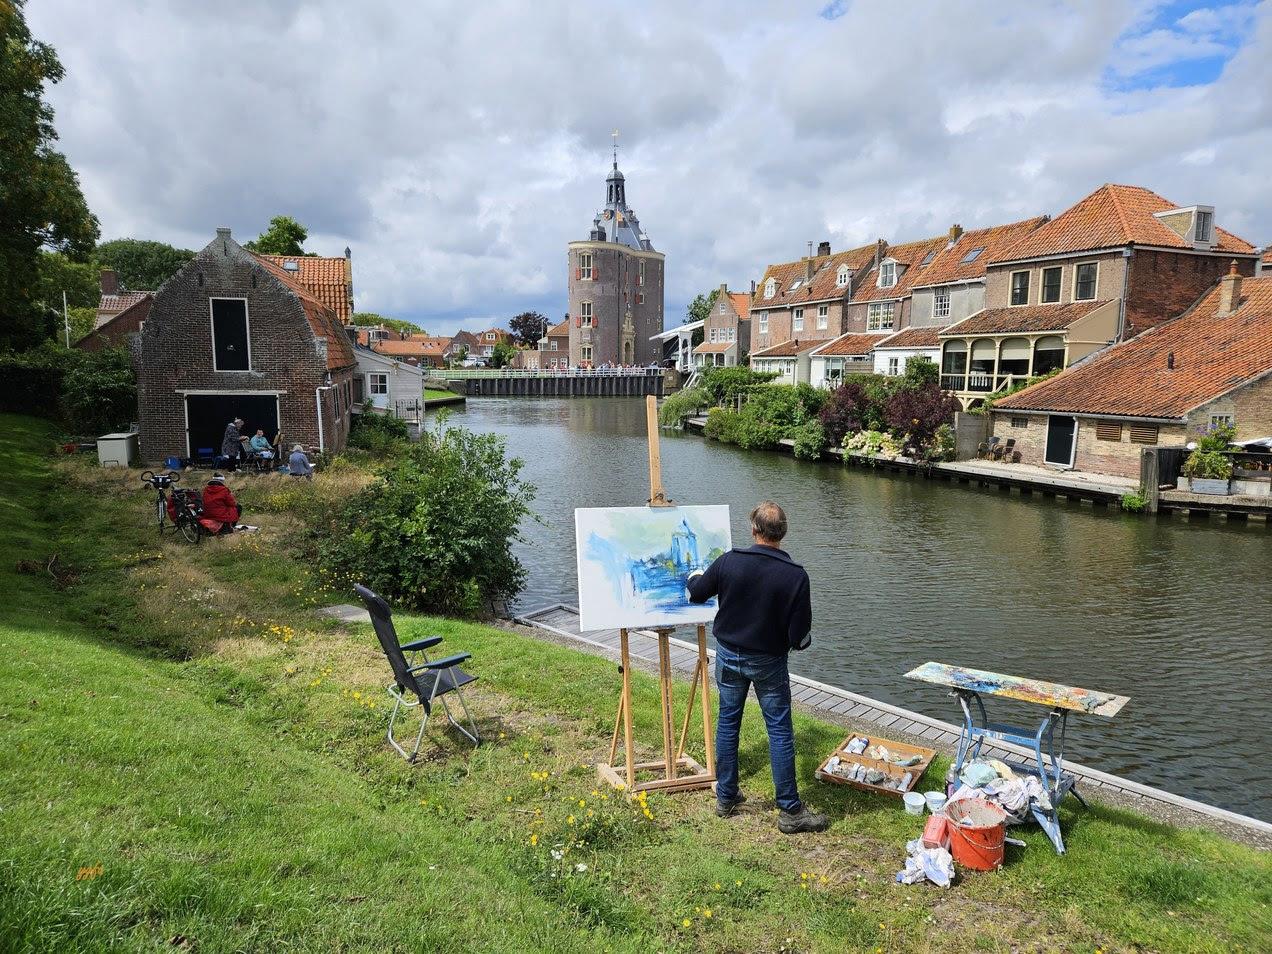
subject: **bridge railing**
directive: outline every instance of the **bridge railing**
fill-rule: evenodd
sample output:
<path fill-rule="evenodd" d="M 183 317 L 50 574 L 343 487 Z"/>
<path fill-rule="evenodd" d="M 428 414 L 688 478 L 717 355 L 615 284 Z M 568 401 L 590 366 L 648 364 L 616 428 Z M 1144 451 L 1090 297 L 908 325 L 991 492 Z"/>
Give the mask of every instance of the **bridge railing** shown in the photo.
<path fill-rule="evenodd" d="M 663 375 L 662 369 L 653 367 L 581 369 L 516 369 L 512 368 L 494 369 L 479 368 L 463 369 L 444 369 L 432 368 L 426 369 L 426 377 L 443 380 L 547 378 L 605 378 L 628 377 L 655 377 Z"/>

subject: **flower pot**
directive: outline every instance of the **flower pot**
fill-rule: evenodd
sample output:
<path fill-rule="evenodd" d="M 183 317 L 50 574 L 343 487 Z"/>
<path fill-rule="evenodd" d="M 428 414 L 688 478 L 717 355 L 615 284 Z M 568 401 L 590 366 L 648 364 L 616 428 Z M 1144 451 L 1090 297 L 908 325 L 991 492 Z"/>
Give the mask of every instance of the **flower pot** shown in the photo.
<path fill-rule="evenodd" d="M 1229 495 L 1230 479 L 1196 478 L 1190 478 L 1191 491 L 1198 494 L 1217 495 Z"/>

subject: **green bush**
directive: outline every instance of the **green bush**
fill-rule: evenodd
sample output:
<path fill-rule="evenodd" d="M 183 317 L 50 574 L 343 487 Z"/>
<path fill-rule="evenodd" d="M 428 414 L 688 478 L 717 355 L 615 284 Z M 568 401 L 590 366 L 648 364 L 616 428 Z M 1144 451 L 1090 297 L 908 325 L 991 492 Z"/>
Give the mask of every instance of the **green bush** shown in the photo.
<path fill-rule="evenodd" d="M 791 435 L 794 441 L 794 453 L 796 457 L 808 460 L 819 460 L 826 446 L 826 436 L 820 421 L 814 419 L 806 422 L 796 427 Z"/>
<path fill-rule="evenodd" d="M 95 436 L 127 425 L 137 418 L 136 381 L 126 349 L 108 349 L 92 352 L 68 349 L 50 340 L 26 352 L 0 354 L 0 410 L 37 415 L 54 419 L 77 435 Z"/>
<path fill-rule="evenodd" d="M 695 414 L 709 405 L 710 401 L 705 391 L 700 388 L 688 388 L 680 391 L 667 397 L 659 408 L 659 423 L 665 426 L 679 426 L 684 418 Z"/>
<path fill-rule="evenodd" d="M 1139 490 L 1123 494 L 1120 500 L 1121 509 L 1127 512 L 1136 513 L 1141 513 L 1147 508 L 1148 502 L 1142 487 Z"/>
<path fill-rule="evenodd" d="M 709 410 L 707 422 L 703 432 L 705 436 L 727 443 L 737 443 L 739 422 L 742 416 L 737 412 L 731 411 L 724 408 L 716 407 Z"/>
<path fill-rule="evenodd" d="M 380 471 L 378 480 L 358 493 L 325 525 L 316 530 L 320 564 L 338 580 L 363 583 L 390 600 L 412 608 L 447 615 L 475 615 L 485 600 L 510 599 L 521 589 L 526 571 L 511 550 L 523 519 L 530 515 L 535 489 L 520 478 L 522 461 L 506 457 L 504 439 L 494 434 L 479 434 L 447 426 L 444 419 Z"/>
<path fill-rule="evenodd" d="M 355 417 L 348 439 L 348 447 L 364 451 L 370 456 L 380 458 L 393 456 L 401 452 L 409 442 L 409 428 L 406 422 L 387 414 L 364 413 Z"/>
<path fill-rule="evenodd" d="M 705 369 L 702 373 L 699 386 L 707 395 L 711 405 L 732 404 L 739 395 L 750 392 L 759 385 L 765 384 L 777 377 L 776 373 L 752 371 L 749 367 L 741 366 L 728 367 L 718 366 Z"/>

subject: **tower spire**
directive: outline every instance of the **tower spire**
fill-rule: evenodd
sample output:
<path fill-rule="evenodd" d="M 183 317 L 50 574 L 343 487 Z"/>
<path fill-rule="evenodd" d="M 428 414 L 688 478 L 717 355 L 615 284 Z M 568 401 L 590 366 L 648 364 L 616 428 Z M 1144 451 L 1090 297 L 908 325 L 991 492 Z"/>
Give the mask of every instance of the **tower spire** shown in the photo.
<path fill-rule="evenodd" d="M 619 131 L 616 127 L 612 133 L 613 147 L 613 169 L 617 170 L 617 147 L 619 135 Z"/>

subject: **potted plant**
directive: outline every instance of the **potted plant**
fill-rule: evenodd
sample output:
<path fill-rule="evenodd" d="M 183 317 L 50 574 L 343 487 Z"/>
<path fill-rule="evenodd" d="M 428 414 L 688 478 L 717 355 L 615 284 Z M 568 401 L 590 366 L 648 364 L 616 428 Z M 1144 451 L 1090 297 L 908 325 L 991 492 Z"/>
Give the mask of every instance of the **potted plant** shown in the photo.
<path fill-rule="evenodd" d="M 1204 429 L 1195 448 L 1182 466 L 1182 472 L 1189 480 L 1189 488 L 1193 493 L 1216 495 L 1229 495 L 1233 469 L 1232 459 L 1226 452 L 1235 434 L 1235 429 L 1229 424 L 1216 424 Z"/>

